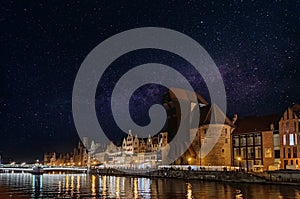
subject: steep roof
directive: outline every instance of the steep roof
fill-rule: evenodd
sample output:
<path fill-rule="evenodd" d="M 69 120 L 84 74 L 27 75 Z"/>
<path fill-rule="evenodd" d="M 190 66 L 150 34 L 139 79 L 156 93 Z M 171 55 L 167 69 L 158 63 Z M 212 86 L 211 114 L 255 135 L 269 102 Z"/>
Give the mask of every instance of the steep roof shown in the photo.
<path fill-rule="evenodd" d="M 240 119 L 238 119 L 236 123 L 235 122 L 236 127 L 234 131 L 233 130 L 233 134 L 244 133 L 256 132 L 261 131 L 266 131 L 271 130 L 270 127 L 271 124 L 273 124 L 275 129 L 277 128 L 278 122 L 280 119 L 280 115 L 276 114 L 271 114 L 273 115 L 259 116 L 250 116 Z"/>
<path fill-rule="evenodd" d="M 177 100 L 179 99 L 193 102 L 194 100 L 193 101 L 193 96 L 196 94 L 197 99 L 199 103 L 205 104 L 207 105 L 208 103 L 204 98 L 197 93 L 192 91 L 184 90 L 186 89 L 176 88 L 170 88 L 169 91 L 170 98 L 173 100 Z M 175 91 L 178 95 L 179 96 L 175 96 L 175 94 L 171 91 Z"/>
<path fill-rule="evenodd" d="M 199 126 L 209 124 L 226 124 L 231 126 L 234 127 L 234 125 L 232 122 L 224 113 L 216 104 L 211 104 L 213 105 L 200 106 L 200 119 L 195 117 L 196 113 L 194 112 L 198 109 L 193 109 L 192 116 L 193 114 L 193 121 L 198 120 L 199 120 Z M 224 120 L 225 118 L 225 122 Z"/>

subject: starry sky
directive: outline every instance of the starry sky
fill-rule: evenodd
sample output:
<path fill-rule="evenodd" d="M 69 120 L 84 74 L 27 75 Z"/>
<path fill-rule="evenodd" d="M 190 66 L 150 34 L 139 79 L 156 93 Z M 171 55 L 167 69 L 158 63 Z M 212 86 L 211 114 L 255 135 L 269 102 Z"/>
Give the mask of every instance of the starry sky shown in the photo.
<path fill-rule="evenodd" d="M 281 112 L 294 102 L 300 102 L 300 79 L 299 74 L 300 58 L 300 0 L 250 1 L 242 0 L 234 1 L 202 1 L 198 0 L 172 1 L 68 1 L 8 1 L 0 2 L 0 44 L 1 57 L 0 68 L 1 72 L 0 99 L 0 153 L 4 158 L 20 161 L 31 161 L 37 158 L 42 158 L 42 154 L 47 151 L 68 151 L 79 142 L 72 116 L 72 88 L 78 69 L 88 53 L 102 41 L 119 32 L 134 28 L 151 26 L 168 28 L 179 31 L 191 37 L 202 45 L 214 60 L 223 77 L 227 96 L 227 114 L 230 118 L 235 112 L 241 117 L 248 115 L 261 115 Z M 127 71 L 135 66 L 150 62 L 162 63 L 171 66 L 183 74 L 190 82 L 194 89 L 209 101 L 207 89 L 200 75 L 183 59 L 171 53 L 158 50 L 145 49 L 128 53 L 113 62 L 99 82 L 95 102 L 98 114 L 107 114 L 107 119 L 99 122 L 107 134 L 120 133 L 112 118 L 109 105 L 111 92 L 118 79 Z M 130 102 L 132 117 L 137 123 L 143 125 L 150 121 L 145 110 L 153 104 L 161 102 L 166 88 L 156 85 L 146 85 L 136 91 Z"/>

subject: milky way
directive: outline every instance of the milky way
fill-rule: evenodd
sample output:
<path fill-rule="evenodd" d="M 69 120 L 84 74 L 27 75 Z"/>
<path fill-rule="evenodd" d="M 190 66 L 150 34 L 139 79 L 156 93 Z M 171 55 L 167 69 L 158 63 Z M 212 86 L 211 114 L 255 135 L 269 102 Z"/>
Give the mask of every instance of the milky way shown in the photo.
<path fill-rule="evenodd" d="M 228 111 L 227 115 L 231 117 L 235 112 L 241 117 L 247 115 L 259 115 L 282 112 L 287 106 L 300 101 L 299 55 L 300 31 L 300 1 L 232 1 L 221 3 L 214 1 L 189 1 L 159 1 L 155 3 L 151 1 L 141 1 L 126 3 L 103 1 L 92 3 L 77 1 L 50 3 L 42 2 L 34 3 L 7 1 L 1 2 L 0 15 L 1 32 L 0 37 L 1 60 L 0 115 L 1 120 L 0 135 L 0 153 L 7 157 L 22 158 L 32 158 L 40 157 L 44 151 L 58 150 L 69 150 L 78 140 L 71 113 L 71 99 L 74 80 L 81 63 L 89 52 L 102 41 L 119 32 L 133 28 L 150 26 L 170 28 L 188 35 L 200 43 L 207 51 L 216 63 L 224 79 L 227 96 Z M 118 78 L 131 67 L 148 62 L 164 63 L 178 70 L 188 79 L 197 92 L 209 100 L 209 96 L 204 82 L 191 66 L 181 58 L 169 53 L 152 50 L 141 50 L 120 58 L 114 62 L 99 84 L 96 97 L 96 106 L 99 114 L 107 114 L 107 120 L 100 122 L 109 133 L 120 131 L 115 127 L 109 112 L 109 103 L 111 91 Z M 132 98 L 131 106 L 133 119 L 138 123 L 147 124 L 147 108 L 153 103 L 158 103 L 166 89 L 155 85 L 139 89 Z"/>

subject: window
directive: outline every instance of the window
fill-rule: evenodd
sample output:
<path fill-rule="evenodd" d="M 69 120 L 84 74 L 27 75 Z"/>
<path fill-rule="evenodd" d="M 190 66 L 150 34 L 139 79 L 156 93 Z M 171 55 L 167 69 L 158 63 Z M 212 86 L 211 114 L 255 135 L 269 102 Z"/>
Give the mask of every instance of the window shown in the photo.
<path fill-rule="evenodd" d="M 244 135 L 242 135 L 240 140 L 240 144 L 241 146 L 245 146 L 246 144 L 246 136 Z"/>
<path fill-rule="evenodd" d="M 239 149 L 238 148 L 234 148 L 234 157 L 239 157 L 240 156 Z"/>
<path fill-rule="evenodd" d="M 293 147 L 293 158 L 297 158 L 297 147 Z"/>
<path fill-rule="evenodd" d="M 246 158 L 246 148 L 244 147 L 242 148 L 241 149 L 241 158 L 244 158 L 242 159 Z"/>
<path fill-rule="evenodd" d="M 289 132 L 289 122 L 286 122 L 285 132 L 287 132 L 285 133 Z"/>
<path fill-rule="evenodd" d="M 291 165 L 293 165 L 293 160 L 291 160 Z"/>
<path fill-rule="evenodd" d="M 291 150 L 292 149 L 288 148 L 288 158 L 291 158 Z"/>
<path fill-rule="evenodd" d="M 287 158 L 286 157 L 285 151 L 286 152 L 284 147 L 283 149 L 283 158 Z"/>
<path fill-rule="evenodd" d="M 225 143 L 228 143 L 228 138 L 225 138 Z"/>
<path fill-rule="evenodd" d="M 261 165 L 262 161 L 261 163 L 261 160 L 255 160 L 254 164 L 257 165 Z"/>
<path fill-rule="evenodd" d="M 291 146 L 295 145 L 294 138 L 294 134 L 289 134 L 289 143 Z"/>
<path fill-rule="evenodd" d="M 261 158 L 261 147 L 255 147 L 255 157 L 257 158 Z"/>
<path fill-rule="evenodd" d="M 284 133 L 283 138 L 283 144 L 285 147 L 286 143 L 286 135 Z"/>
<path fill-rule="evenodd" d="M 222 153 L 224 153 L 224 149 L 222 149 Z"/>
<path fill-rule="evenodd" d="M 280 150 L 275 150 L 274 153 L 274 157 L 276 158 L 280 158 Z"/>
<path fill-rule="evenodd" d="M 252 148 L 248 148 L 248 159 L 254 159 L 254 149 L 251 147 Z"/>
<path fill-rule="evenodd" d="M 239 137 L 237 136 L 233 138 L 233 142 L 234 146 L 239 146 Z"/>
<path fill-rule="evenodd" d="M 298 160 L 296 160 L 296 165 L 298 165 Z"/>
<path fill-rule="evenodd" d="M 253 135 L 248 135 L 247 138 L 247 145 L 250 146 L 248 145 L 253 145 Z"/>
<path fill-rule="evenodd" d="M 256 134 L 255 137 L 255 145 L 261 145 L 261 135 L 260 134 Z"/>
<path fill-rule="evenodd" d="M 272 152 L 271 148 L 265 148 L 265 158 L 271 158 L 272 156 Z"/>

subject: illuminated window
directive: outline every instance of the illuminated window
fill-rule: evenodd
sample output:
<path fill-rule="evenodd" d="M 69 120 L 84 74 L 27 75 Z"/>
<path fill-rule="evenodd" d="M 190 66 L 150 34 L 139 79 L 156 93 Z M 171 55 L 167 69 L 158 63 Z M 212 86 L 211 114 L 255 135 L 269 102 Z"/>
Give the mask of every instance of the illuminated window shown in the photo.
<path fill-rule="evenodd" d="M 295 145 L 294 138 L 294 134 L 290 134 L 289 137 L 289 141 L 291 146 L 294 145 Z"/>
<path fill-rule="evenodd" d="M 283 135 L 283 145 L 286 145 L 286 135 Z"/>
<path fill-rule="evenodd" d="M 271 158 L 272 156 L 272 149 L 270 148 L 266 148 L 265 151 L 265 158 Z"/>

